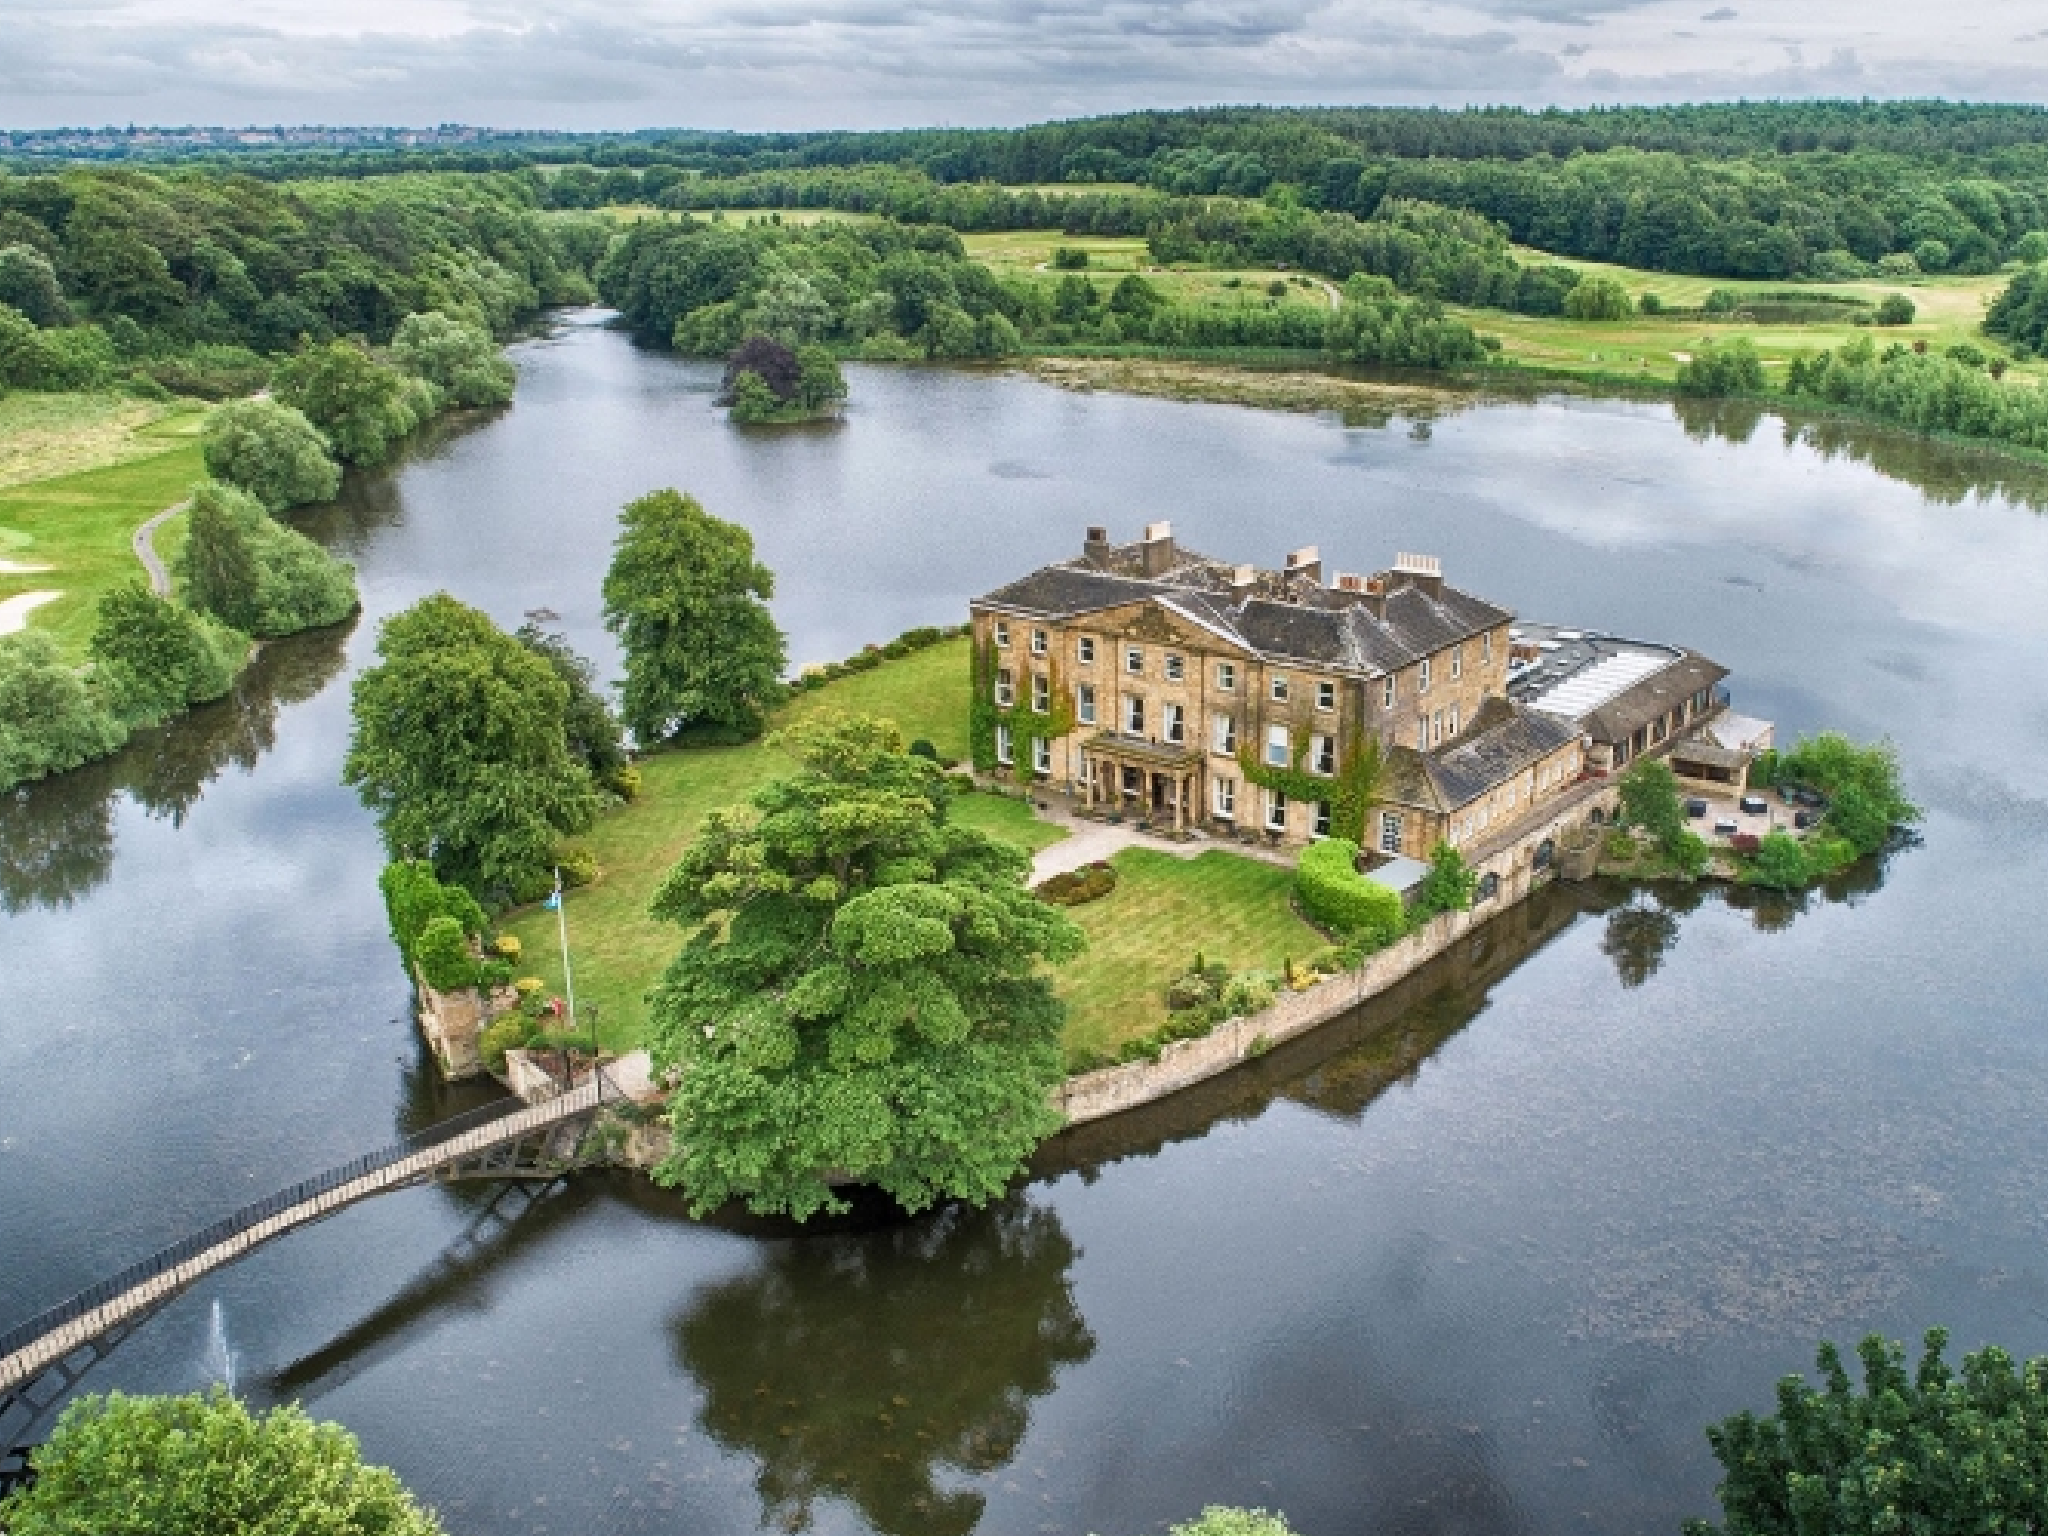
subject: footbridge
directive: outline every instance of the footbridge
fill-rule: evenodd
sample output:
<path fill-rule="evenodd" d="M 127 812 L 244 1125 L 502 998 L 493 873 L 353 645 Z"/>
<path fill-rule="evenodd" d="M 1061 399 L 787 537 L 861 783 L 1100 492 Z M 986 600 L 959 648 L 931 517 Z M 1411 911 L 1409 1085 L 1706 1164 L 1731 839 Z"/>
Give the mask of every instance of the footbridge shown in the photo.
<path fill-rule="evenodd" d="M 154 1313 L 208 1275 L 265 1245 L 374 1196 L 426 1184 L 473 1180 L 551 1180 L 603 1158 L 606 1140 L 593 1134 L 600 1108 L 628 1097 L 606 1072 L 539 1104 L 494 1104 L 448 1120 L 251 1204 L 0 1335 L 0 1493 L 23 1476 L 31 1429 L 70 1392 L 80 1376 Z"/>

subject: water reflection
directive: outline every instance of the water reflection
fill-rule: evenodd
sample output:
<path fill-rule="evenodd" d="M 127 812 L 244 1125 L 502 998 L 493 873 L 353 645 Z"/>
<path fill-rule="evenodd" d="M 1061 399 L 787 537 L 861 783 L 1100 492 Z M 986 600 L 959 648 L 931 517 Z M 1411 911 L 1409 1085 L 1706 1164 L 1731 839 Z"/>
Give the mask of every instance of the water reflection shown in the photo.
<path fill-rule="evenodd" d="M 808 1529 L 820 1499 L 844 1499 L 887 1536 L 965 1536 L 981 1517 L 985 1497 L 976 1490 L 940 1487 L 943 1472 L 979 1474 L 1001 1467 L 1014 1456 L 1029 1424 L 1032 1401 L 1051 1391 L 1060 1368 L 1088 1360 L 1096 1344 L 1074 1300 L 1069 1273 L 1078 1255 L 1054 1211 L 1015 1196 L 982 1212 L 957 1207 L 892 1229 L 779 1242 L 758 1271 L 703 1292 L 671 1327 L 675 1354 L 704 1391 L 699 1426 L 721 1445 L 755 1458 L 763 1521 L 787 1532 Z"/>
<path fill-rule="evenodd" d="M 114 857 L 114 809 L 124 792 L 150 815 L 179 826 L 209 784 L 230 766 L 248 771 L 275 745 L 280 708 L 309 699 L 332 681 L 342 667 L 351 622 L 266 644 L 226 697 L 197 708 L 173 724 L 139 732 L 121 753 L 0 797 L 0 912 L 68 906 L 109 877 Z"/>
<path fill-rule="evenodd" d="M 1681 397 L 1675 403 L 1676 420 L 1693 440 L 1749 444 L 1767 414 L 1778 421 L 1784 446 L 1809 448 L 1825 460 L 1864 464 L 1886 478 L 1910 485 L 1936 504 L 1952 506 L 1968 500 L 2002 498 L 2036 511 L 2048 510 L 2048 469 L 1991 449 L 1924 437 L 1900 429 L 1785 408 L 1742 399 L 1707 400 Z"/>
<path fill-rule="evenodd" d="M 1679 926 L 1678 915 L 1647 893 L 1643 898 L 1631 900 L 1608 914 L 1601 949 L 1613 960 L 1618 978 L 1625 989 L 1638 988 L 1654 976 L 1677 941 Z"/>

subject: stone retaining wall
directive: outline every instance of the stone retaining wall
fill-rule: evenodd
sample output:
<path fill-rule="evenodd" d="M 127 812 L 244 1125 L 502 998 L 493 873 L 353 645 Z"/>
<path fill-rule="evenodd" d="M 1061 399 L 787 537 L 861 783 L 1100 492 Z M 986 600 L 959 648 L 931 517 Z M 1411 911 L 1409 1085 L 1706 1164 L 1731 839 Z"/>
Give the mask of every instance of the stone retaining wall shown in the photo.
<path fill-rule="evenodd" d="M 1618 788 L 1607 780 L 1571 792 L 1530 823 L 1474 849 L 1472 866 L 1481 879 L 1490 874 L 1499 879 L 1495 895 L 1472 910 L 1447 914 L 1369 958 L 1359 969 L 1283 995 L 1254 1017 L 1227 1019 L 1204 1037 L 1167 1044 L 1158 1060 L 1132 1062 L 1072 1076 L 1054 1092 L 1054 1102 L 1072 1127 L 1147 1105 L 1227 1071 L 1245 1060 L 1342 1015 L 1420 969 L 1473 930 L 1524 900 L 1534 888 L 1557 877 L 1566 836 L 1586 831 L 1597 808 L 1603 822 L 1611 820 Z M 1538 867 L 1538 851 L 1546 841 L 1554 845 L 1548 864 Z"/>

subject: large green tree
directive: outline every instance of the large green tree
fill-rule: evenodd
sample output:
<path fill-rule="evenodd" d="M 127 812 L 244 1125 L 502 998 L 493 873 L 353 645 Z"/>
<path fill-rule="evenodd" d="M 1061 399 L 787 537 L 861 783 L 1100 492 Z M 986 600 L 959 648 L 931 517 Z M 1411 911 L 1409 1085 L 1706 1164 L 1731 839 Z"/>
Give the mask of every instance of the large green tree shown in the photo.
<path fill-rule="evenodd" d="M 138 580 L 107 592 L 99 601 L 89 649 L 94 663 L 94 680 L 118 715 L 128 723 L 151 723 L 195 703 L 226 695 L 248 651 L 248 637 L 215 620 L 157 596 Z"/>
<path fill-rule="evenodd" d="M 16 1536 L 242 1536 L 439 1536 L 443 1529 L 387 1468 L 363 1463 L 356 1439 L 338 1424 L 315 1421 L 294 1405 L 254 1414 L 222 1389 L 202 1395 L 149 1397 L 120 1394 L 82 1398 L 67 1408 L 49 1442 L 34 1453 L 35 1481 L 0 1502 L 0 1526 Z"/>
<path fill-rule="evenodd" d="M 178 574 L 186 601 L 233 627 L 260 637 L 275 637 L 340 622 L 357 608 L 357 595 L 352 566 L 333 557 L 303 535 L 271 518 L 257 498 L 232 486 L 209 480 L 196 487 L 191 498 L 186 541 L 178 560 Z"/>
<path fill-rule="evenodd" d="M 700 1212 L 739 1197 L 758 1212 L 798 1216 L 843 1208 L 834 1179 L 877 1185 L 913 1213 L 949 1196 L 980 1204 L 999 1195 L 1034 1146 L 1060 1124 L 1047 1096 L 1062 1074 L 1059 1034 L 1065 1012 L 1043 967 L 1079 953 L 1082 934 L 1062 913 L 1026 890 L 1027 854 L 947 820 L 948 792 L 937 764 L 906 753 L 893 723 L 827 715 L 779 734 L 773 742 L 796 757 L 798 770 L 759 789 L 746 806 L 712 814 L 656 893 L 651 911 L 691 932 L 651 997 L 651 1048 L 657 1068 L 680 1077 L 670 1110 L 676 1150 L 656 1176 L 683 1189 Z"/>
<path fill-rule="evenodd" d="M 36 631 L 0 639 L 0 791 L 114 752 L 126 734 L 96 691 L 60 657 L 53 641 Z"/>
<path fill-rule="evenodd" d="M 334 498 L 342 475 L 322 437 L 302 411 L 271 398 L 252 398 L 225 403 L 210 415 L 202 432 L 202 451 L 208 474 L 254 495 L 270 512 Z"/>
<path fill-rule="evenodd" d="M 462 885 L 485 902 L 532 899 L 547 888 L 559 838 L 588 828 L 598 802 L 588 771 L 570 753 L 564 728 L 570 693 L 550 664 L 474 609 L 441 592 L 384 621 L 377 642 L 378 662 L 356 678 L 352 692 L 354 728 L 342 775 L 376 816 L 392 857 L 427 856 L 440 879 Z"/>
<path fill-rule="evenodd" d="M 515 380 L 513 365 L 500 356 L 490 334 L 483 328 L 438 312 L 424 312 L 407 316 L 398 327 L 391 344 L 391 356 L 410 373 L 433 384 L 451 405 L 478 407 L 506 403 L 512 396 Z"/>
<path fill-rule="evenodd" d="M 1958 1375 L 1943 1360 L 1947 1331 L 1931 1329 L 1916 1368 L 1908 1374 L 1903 1346 L 1872 1334 L 1858 1348 L 1864 1380 L 1858 1391 L 1833 1343 L 1822 1345 L 1818 1357 L 1822 1386 L 1791 1375 L 1779 1382 L 1777 1413 L 1761 1418 L 1746 1410 L 1708 1428 L 1708 1439 L 1726 1475 L 1717 1491 L 1726 1524 L 1687 1522 L 1689 1536 L 1973 1536 L 1993 1532 L 2038 1532 L 2048 1527 L 2048 1358 L 2018 1366 L 2007 1352 L 1990 1345 L 1965 1357 Z"/>
<path fill-rule="evenodd" d="M 279 399 L 300 411 L 327 437 L 342 460 L 363 465 L 377 465 L 389 457 L 397 442 L 433 412 L 432 386 L 378 360 L 359 342 L 340 340 L 303 348 L 279 367 L 274 385 Z"/>
<path fill-rule="evenodd" d="M 766 706 L 775 698 L 787 656 L 785 640 L 764 603 L 773 593 L 773 573 L 755 559 L 752 536 L 744 527 L 712 517 L 695 499 L 664 488 L 635 500 L 623 510 L 618 540 L 603 588 L 605 625 L 621 639 L 626 665 L 621 714 L 640 742 L 652 744 L 698 727 L 752 736 L 759 731 Z"/>

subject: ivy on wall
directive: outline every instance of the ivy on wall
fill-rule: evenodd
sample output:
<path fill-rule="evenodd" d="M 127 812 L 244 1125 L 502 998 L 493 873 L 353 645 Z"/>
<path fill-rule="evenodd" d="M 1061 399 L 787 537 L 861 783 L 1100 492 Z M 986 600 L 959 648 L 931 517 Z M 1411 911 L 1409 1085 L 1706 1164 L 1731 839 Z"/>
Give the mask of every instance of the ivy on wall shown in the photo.
<path fill-rule="evenodd" d="M 1333 777 L 1316 774 L 1305 768 L 1311 733 L 1305 724 L 1292 732 L 1290 767 L 1280 768 L 1262 762 L 1250 731 L 1245 730 L 1236 758 L 1247 781 L 1294 800 L 1330 803 L 1330 836 L 1363 845 L 1367 813 L 1376 795 L 1384 767 L 1384 750 L 1378 736 L 1355 725 L 1339 746 L 1339 769 Z"/>
<path fill-rule="evenodd" d="M 997 649 L 992 641 L 976 640 L 970 645 L 970 687 L 969 732 L 971 761 L 978 772 L 993 773 L 999 768 L 996 746 L 998 726 L 1008 726 L 1012 737 L 1012 774 L 1021 785 L 1033 782 L 1033 742 L 1058 740 L 1076 728 L 1075 708 L 1058 661 L 1047 659 L 1048 711 L 1041 713 L 1024 706 L 1001 707 L 995 703 L 994 691 L 999 668 Z M 1031 680 L 1028 667 L 1020 680 L 1027 700 Z"/>

